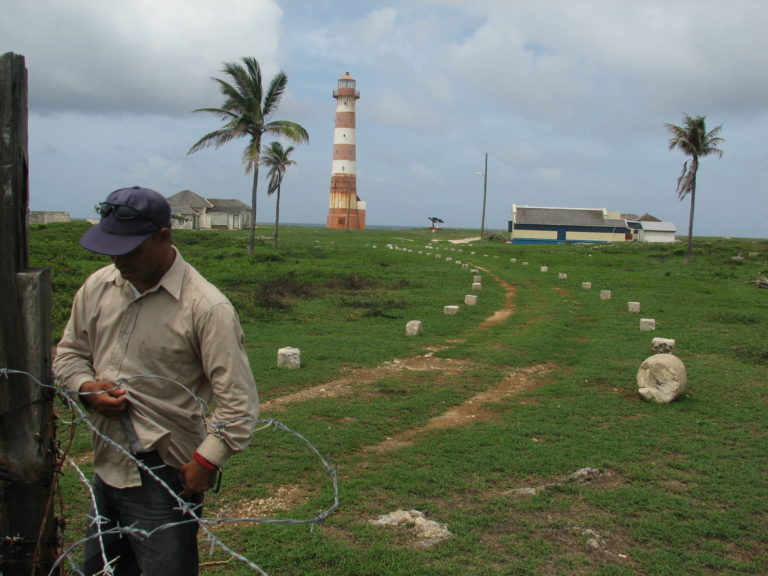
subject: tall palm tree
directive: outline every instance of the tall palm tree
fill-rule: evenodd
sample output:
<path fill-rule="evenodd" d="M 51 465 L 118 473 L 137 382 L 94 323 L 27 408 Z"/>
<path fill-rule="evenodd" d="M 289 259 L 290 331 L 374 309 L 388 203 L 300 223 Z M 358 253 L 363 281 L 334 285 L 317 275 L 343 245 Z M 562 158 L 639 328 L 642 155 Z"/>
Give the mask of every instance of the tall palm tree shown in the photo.
<path fill-rule="evenodd" d="M 669 149 L 679 149 L 692 159 L 684 161 L 682 173 L 677 182 L 677 189 L 678 199 L 682 201 L 690 193 L 690 208 L 688 232 L 688 244 L 684 264 L 689 265 L 692 255 L 692 239 L 695 203 L 696 183 L 699 164 L 699 158 L 715 154 L 722 158 L 723 151 L 716 147 L 725 140 L 718 136 L 722 128 L 722 124 L 707 132 L 705 121 L 705 116 L 692 117 L 686 114 L 683 118 L 683 126 L 678 126 L 667 123 L 663 124 L 672 135 L 669 141 Z"/>
<path fill-rule="evenodd" d="M 281 185 L 288 167 L 297 164 L 294 160 L 290 159 L 290 153 L 294 150 L 294 146 L 289 146 L 285 149 L 280 142 L 274 141 L 269 145 L 264 147 L 262 153 L 261 163 L 268 168 L 268 176 L 269 180 L 268 185 L 267 194 L 271 195 L 276 192 L 275 227 L 275 231 L 273 239 L 273 248 L 279 248 L 279 225 L 280 203 Z"/>
<path fill-rule="evenodd" d="M 284 120 L 270 120 L 270 116 L 276 111 L 287 84 L 287 76 L 281 71 L 273 78 L 265 94 L 263 89 L 261 71 L 257 60 L 252 57 L 243 57 L 241 63 L 225 63 L 223 71 L 230 79 L 232 83 L 218 78 L 211 78 L 219 84 L 220 91 L 224 97 L 224 102 L 220 108 L 200 108 L 194 112 L 212 112 L 224 121 L 224 125 L 219 129 L 205 135 L 189 149 L 188 155 L 209 146 L 217 148 L 237 138 L 245 136 L 250 138 L 243 154 L 243 162 L 247 173 L 254 170 L 251 194 L 252 198 L 252 217 L 250 225 L 249 255 L 253 255 L 257 212 L 257 195 L 261 141 L 262 135 L 266 133 L 284 137 L 296 143 L 308 142 L 309 138 L 307 131 L 299 124 Z"/>

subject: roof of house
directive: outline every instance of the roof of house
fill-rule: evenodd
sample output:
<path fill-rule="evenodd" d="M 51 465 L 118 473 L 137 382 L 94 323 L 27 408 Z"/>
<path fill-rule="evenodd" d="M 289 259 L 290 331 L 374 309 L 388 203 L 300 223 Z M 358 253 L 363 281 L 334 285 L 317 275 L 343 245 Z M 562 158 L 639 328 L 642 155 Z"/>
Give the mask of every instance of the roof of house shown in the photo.
<path fill-rule="evenodd" d="M 184 190 L 167 198 L 170 205 L 172 213 L 184 215 L 194 214 L 201 209 L 208 209 L 213 206 L 208 200 L 190 190 Z"/>
<path fill-rule="evenodd" d="M 674 224 L 670 222 L 664 222 L 649 213 L 639 216 L 630 213 L 620 214 L 621 218 L 611 218 L 607 216 L 609 212 L 603 209 L 596 209 L 520 206 L 516 205 L 513 210 L 515 224 L 586 227 L 626 228 L 628 222 L 638 222 L 643 230 L 654 231 L 677 232 Z"/>
<path fill-rule="evenodd" d="M 676 227 L 673 222 L 653 221 L 640 221 L 640 225 L 642 229 L 646 231 L 665 232 L 669 232 L 676 233 Z"/>
<path fill-rule="evenodd" d="M 184 190 L 167 198 L 171 206 L 172 213 L 186 215 L 196 213 L 202 209 L 210 212 L 227 213 L 241 213 L 250 210 L 250 207 L 241 201 L 233 199 L 223 199 L 205 198 L 190 190 Z"/>
<path fill-rule="evenodd" d="M 607 220 L 602 209 L 551 208 L 543 207 L 516 206 L 515 215 L 515 223 L 520 224 L 555 225 L 586 226 L 614 226 L 614 220 Z M 615 220 L 621 227 L 625 225 L 623 220 Z"/>
<path fill-rule="evenodd" d="M 228 213 L 240 213 L 252 210 L 249 206 L 239 200 L 233 199 L 212 199 L 208 199 L 212 204 L 211 212 Z"/>

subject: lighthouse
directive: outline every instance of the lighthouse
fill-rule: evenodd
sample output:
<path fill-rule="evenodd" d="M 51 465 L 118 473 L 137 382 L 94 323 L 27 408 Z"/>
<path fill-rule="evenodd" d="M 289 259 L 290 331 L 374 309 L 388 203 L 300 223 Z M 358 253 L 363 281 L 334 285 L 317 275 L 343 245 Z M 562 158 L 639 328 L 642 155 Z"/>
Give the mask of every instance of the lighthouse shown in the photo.
<path fill-rule="evenodd" d="M 346 72 L 338 81 L 337 87 L 333 92 L 333 97 L 337 100 L 333 146 L 329 210 L 325 227 L 335 229 L 365 229 L 366 202 L 361 201 L 357 194 L 356 173 L 355 106 L 361 94 L 356 89 L 356 81 Z"/>

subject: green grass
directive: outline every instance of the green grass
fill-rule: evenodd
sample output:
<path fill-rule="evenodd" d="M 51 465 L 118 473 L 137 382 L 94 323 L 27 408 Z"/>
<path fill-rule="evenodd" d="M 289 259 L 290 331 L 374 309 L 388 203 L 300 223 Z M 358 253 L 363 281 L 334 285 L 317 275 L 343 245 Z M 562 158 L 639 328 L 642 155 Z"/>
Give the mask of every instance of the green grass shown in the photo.
<path fill-rule="evenodd" d="M 262 415 L 276 418 L 306 437 L 338 468 L 341 506 L 323 525 L 239 524 L 216 527 L 216 535 L 273 575 L 405 576 L 424 575 L 758 575 L 768 573 L 766 429 L 768 418 L 768 291 L 749 283 L 768 274 L 768 240 L 696 238 L 692 265 L 683 267 L 684 244 L 521 246 L 487 242 L 452 246 L 446 240 L 474 235 L 468 230 L 336 231 L 319 228 L 284 227 L 279 251 L 266 244 L 247 256 L 247 232 L 176 232 L 176 243 L 184 256 L 232 299 L 241 317 L 251 361 L 263 403 L 347 377 L 345 395 L 318 394 Z M 293 435 L 269 429 L 256 432 L 252 446 L 229 463 L 222 492 L 207 497 L 207 516 L 227 515 L 247 504 L 291 491 L 286 507 L 268 512 L 272 518 L 310 518 L 333 503 L 329 480 L 317 457 Z M 32 265 L 51 268 L 54 287 L 53 331 L 57 338 L 65 323 L 71 298 L 86 274 L 109 261 L 89 254 L 76 244 L 84 225 L 75 223 L 32 228 Z M 675 339 L 689 378 L 686 392 L 670 405 L 656 405 L 638 396 L 635 377 L 655 335 Z M 525 391 L 512 393 L 488 405 L 465 425 L 427 430 L 428 422 L 526 369 L 546 365 Z M 380 528 L 368 521 L 398 509 L 415 509 L 448 526 L 454 537 L 427 549 L 414 545 L 413 527 Z M 79 538 L 86 499 L 73 474 L 67 471 L 62 479 L 70 542 Z M 250 568 L 203 544 L 203 562 L 228 561 L 204 568 L 206 574 L 252 574 Z M 395 370 L 391 361 L 426 354 L 460 369 Z M 481 328 L 480 323 L 504 306 L 506 291 L 497 279 L 514 286 L 514 312 L 507 320 Z M 290 345 L 302 350 L 301 370 L 277 369 L 276 351 Z M 454 260 L 479 268 L 484 281 L 477 306 L 463 306 L 464 295 L 471 293 L 472 275 Z M 583 467 L 598 467 L 605 473 L 591 484 L 559 483 L 570 474 Z M 424 336 L 405 338 L 405 323 L 416 318 L 424 323 Z M 376 450 L 386 439 L 410 434 L 409 442 L 394 450 Z M 533 496 L 520 496 L 514 489 L 545 484 L 553 485 Z M 656 332 L 640 332 L 639 318 L 655 318 Z M 80 431 L 72 453 L 83 455 L 89 448 Z M 462 305 L 456 317 L 442 313 L 447 304 Z M 641 302 L 641 314 L 627 312 L 628 301 Z M 354 376 L 384 365 L 373 377 Z M 611 300 L 600 300 L 600 290 L 611 290 Z"/>

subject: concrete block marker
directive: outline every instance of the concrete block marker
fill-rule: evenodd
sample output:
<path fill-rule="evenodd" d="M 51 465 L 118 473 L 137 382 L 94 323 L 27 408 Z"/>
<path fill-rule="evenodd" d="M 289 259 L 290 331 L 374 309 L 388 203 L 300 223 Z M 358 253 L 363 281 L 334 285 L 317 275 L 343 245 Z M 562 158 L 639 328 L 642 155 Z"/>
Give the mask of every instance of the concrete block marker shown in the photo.
<path fill-rule="evenodd" d="M 516 263 L 517 261 L 517 259 L 515 258 L 510 258 L 510 262 L 512 263 Z"/>
<path fill-rule="evenodd" d="M 478 296 L 476 295 L 466 295 L 465 298 L 464 303 L 467 305 L 476 305 L 478 301 Z"/>
<path fill-rule="evenodd" d="M 470 273 L 473 274 L 478 274 L 479 270 L 475 268 L 474 268 L 470 270 Z"/>
<path fill-rule="evenodd" d="M 638 370 L 637 379 L 638 392 L 645 398 L 660 403 L 668 403 L 679 397 L 684 391 L 688 380 L 684 363 L 677 357 L 671 354 L 655 354 L 644 361 Z"/>
<path fill-rule="evenodd" d="M 417 320 L 411 320 L 406 325 L 405 332 L 406 336 L 418 336 L 423 335 L 423 326 L 421 321 Z"/>
<path fill-rule="evenodd" d="M 675 350 L 676 342 L 674 339 L 656 337 L 652 339 L 651 350 L 653 354 L 671 354 Z"/>
<path fill-rule="evenodd" d="M 540 269 L 541 272 L 548 272 L 548 266 L 541 266 Z"/>
<path fill-rule="evenodd" d="M 600 293 L 600 299 L 603 300 L 610 300 L 612 296 L 612 294 L 610 290 L 601 290 Z"/>
<path fill-rule="evenodd" d="M 448 305 L 444 306 L 444 314 L 447 315 L 457 315 L 459 311 L 459 306 L 457 305 Z"/>
<path fill-rule="evenodd" d="M 473 278 L 473 282 L 481 283 L 482 281 L 482 276 L 480 275 L 475 275 Z"/>
<path fill-rule="evenodd" d="M 559 273 L 558 276 L 559 279 L 567 279 L 568 277 L 568 275 L 564 273 Z"/>
<path fill-rule="evenodd" d="M 639 302 L 629 302 L 627 303 L 628 309 L 628 311 L 632 313 L 639 313 L 641 307 Z"/>
<path fill-rule="evenodd" d="M 529 264 L 529 262 L 525 261 L 523 262 L 522 263 L 523 266 L 528 266 Z"/>
<path fill-rule="evenodd" d="M 277 353 L 277 366 L 280 368 L 297 369 L 301 367 L 301 353 L 300 349 L 293 347 L 285 347 L 279 349 Z"/>
<path fill-rule="evenodd" d="M 462 269 L 466 270 L 467 269 L 469 268 L 469 265 L 465 263 L 463 264 L 462 265 Z"/>
<path fill-rule="evenodd" d="M 655 331 L 655 319 L 645 318 L 640 318 L 640 331 Z"/>
<path fill-rule="evenodd" d="M 475 290 L 482 290 L 482 283 L 480 282 L 475 282 L 473 283 L 472 284 L 472 289 Z"/>
<path fill-rule="evenodd" d="M 587 289 L 587 290 L 592 288 L 592 283 L 590 282 L 582 282 L 582 285 L 581 285 L 583 289 Z"/>

